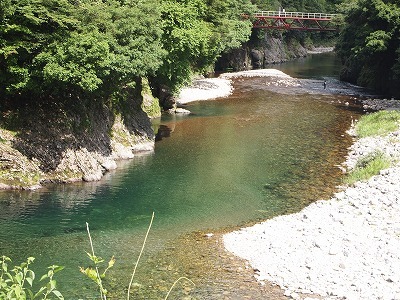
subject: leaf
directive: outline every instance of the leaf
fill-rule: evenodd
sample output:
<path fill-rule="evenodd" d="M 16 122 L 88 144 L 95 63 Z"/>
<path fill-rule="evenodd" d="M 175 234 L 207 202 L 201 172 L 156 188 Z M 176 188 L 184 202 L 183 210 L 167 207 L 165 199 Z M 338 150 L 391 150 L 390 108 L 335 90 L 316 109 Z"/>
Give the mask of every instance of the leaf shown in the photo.
<path fill-rule="evenodd" d="M 64 269 L 65 267 L 66 266 L 61 266 L 55 265 L 51 266 L 52 270 L 53 268 L 54 274 Z"/>
<path fill-rule="evenodd" d="M 38 292 L 34 295 L 33 299 L 37 298 L 40 294 L 41 295 L 44 290 L 46 290 L 46 286 L 45 288 L 44 286 L 40 288 Z"/>
<path fill-rule="evenodd" d="M 104 261 L 105 260 L 100 257 L 95 255 L 93 255 L 88 252 L 85 253 L 89 256 L 90 260 L 96 264 L 100 263 Z"/>
<path fill-rule="evenodd" d="M 29 297 L 31 300 L 35 298 L 34 297 L 33 293 L 29 288 L 27 291 L 29 295 Z"/>
<path fill-rule="evenodd" d="M 35 259 L 34 257 L 28 257 L 27 262 L 28 264 L 32 263 Z"/>
<path fill-rule="evenodd" d="M 108 264 L 108 268 L 110 268 L 114 266 L 116 260 L 114 256 L 113 255 Z"/>
<path fill-rule="evenodd" d="M 59 299 L 64 299 L 64 298 L 61 293 L 57 290 L 53 290 L 52 293 Z"/>
<path fill-rule="evenodd" d="M 17 273 L 14 277 L 16 283 L 19 283 L 17 284 L 22 285 L 22 281 L 23 277 L 22 273 Z"/>
<path fill-rule="evenodd" d="M 27 273 L 27 278 L 31 278 L 33 281 L 35 278 L 35 274 L 33 270 L 28 270 Z"/>
<path fill-rule="evenodd" d="M 97 274 L 95 270 L 91 268 L 87 268 L 85 269 L 81 267 L 80 270 L 83 274 L 84 274 L 89 278 L 96 282 L 98 281 Z"/>
<path fill-rule="evenodd" d="M 32 288 L 33 283 L 33 279 L 29 277 L 27 277 L 26 280 L 29 284 Z"/>
<path fill-rule="evenodd" d="M 43 281 L 43 280 L 48 278 L 48 275 L 46 274 L 44 274 L 40 279 L 39 281 Z"/>
<path fill-rule="evenodd" d="M 48 285 L 50 286 L 50 290 L 54 290 L 56 287 L 56 280 L 50 280 Z"/>

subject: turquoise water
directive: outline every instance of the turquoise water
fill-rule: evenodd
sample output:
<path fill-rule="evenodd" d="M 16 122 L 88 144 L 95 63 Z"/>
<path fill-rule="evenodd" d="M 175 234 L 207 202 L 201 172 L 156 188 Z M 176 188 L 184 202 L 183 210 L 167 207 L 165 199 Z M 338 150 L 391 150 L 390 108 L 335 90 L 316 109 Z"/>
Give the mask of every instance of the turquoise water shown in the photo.
<path fill-rule="evenodd" d="M 1 192 L 0 197 L 0 254 L 12 257 L 15 262 L 21 262 L 25 257 L 34 256 L 37 273 L 43 273 L 47 265 L 56 264 L 67 266 L 59 275 L 59 287 L 67 299 L 89 298 L 97 293 L 92 284 L 79 273 L 78 266 L 89 266 L 85 251 L 90 251 L 85 222 L 89 223 L 96 253 L 106 259 L 115 254 L 117 262 L 109 277 L 117 292 L 125 290 L 152 213 L 155 212 L 155 220 L 146 248 L 144 260 L 151 260 L 183 234 L 200 230 L 204 231 L 236 226 L 299 210 L 312 201 L 329 194 L 334 186 L 340 182 L 340 171 L 334 166 L 342 161 L 350 141 L 342 135 L 349 126 L 351 118 L 359 114 L 356 109 L 340 104 L 351 99 L 347 96 L 306 94 L 293 91 L 280 93 L 268 90 L 258 78 L 236 81 L 234 95 L 214 101 L 195 102 L 186 107 L 194 113 L 189 116 L 166 116 L 157 121 L 158 135 L 154 153 L 136 156 L 133 160 L 121 162 L 117 170 L 106 175 L 100 182 L 50 186 L 38 191 L 26 192 Z M 138 281 L 146 278 L 147 266 L 144 261 Z M 316 77 L 332 75 L 331 71 Z"/>

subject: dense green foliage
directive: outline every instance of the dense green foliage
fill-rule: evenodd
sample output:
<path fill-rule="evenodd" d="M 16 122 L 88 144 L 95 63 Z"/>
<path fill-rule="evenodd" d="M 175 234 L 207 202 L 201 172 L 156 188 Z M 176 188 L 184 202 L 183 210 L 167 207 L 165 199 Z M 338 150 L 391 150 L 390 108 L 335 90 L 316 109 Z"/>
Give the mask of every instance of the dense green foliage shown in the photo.
<path fill-rule="evenodd" d="M 252 2 L 257 6 L 258 10 L 267 11 L 269 10 L 274 11 L 281 9 L 285 9 L 286 12 L 298 12 L 321 13 L 338 13 L 337 7 L 343 0 L 274 0 L 253 0 Z M 314 46 L 334 46 L 338 33 L 336 32 L 318 32 L 296 31 L 274 31 L 268 30 L 267 34 L 285 38 L 285 42 L 290 44 L 296 41 L 306 48 Z M 258 29 L 258 34 L 253 34 L 253 37 L 257 36 L 259 40 L 264 38 L 264 33 L 262 29 Z M 340 25 L 344 22 L 339 16 L 338 19 L 331 22 L 336 25 Z"/>
<path fill-rule="evenodd" d="M 198 0 L 194 1 L 174 0 L 163 0 L 161 6 L 163 35 L 162 36 L 162 44 L 167 51 L 167 55 L 161 67 L 156 73 L 156 78 L 158 82 L 168 85 L 173 89 L 179 88 L 183 84 L 187 82 L 193 72 L 200 73 L 211 69 L 214 63 L 220 54 L 230 49 L 239 47 L 243 42 L 247 41 L 250 35 L 252 26 L 250 21 L 241 18 L 241 13 L 250 13 L 256 9 L 248 0 L 242 0 L 238 1 L 232 0 L 225 1 L 219 0 Z"/>
<path fill-rule="evenodd" d="M 344 68 L 340 78 L 354 83 L 376 89 L 388 95 L 399 96 L 400 92 L 399 86 L 400 82 L 400 5 L 398 0 L 356 0 L 348 2 L 342 6 L 343 10 L 347 13 L 347 25 L 342 34 L 337 47 L 338 53 L 342 60 Z"/>
<path fill-rule="evenodd" d="M 319 12 L 321 13 L 336 12 L 336 5 L 341 3 L 342 0 L 285 0 L 253 0 L 252 2 L 261 10 L 271 10 L 275 11 L 281 8 L 288 12 Z"/>
<path fill-rule="evenodd" d="M 73 3 L 66 0 L 11 0 L 3 5 L 1 14 L 0 65 L 0 96 L 2 100 L 18 97 L 27 98 L 28 96 L 36 99 L 44 97 L 64 98 L 69 97 L 75 99 L 81 95 L 98 97 L 107 95 L 132 83 L 137 76 L 143 76 L 158 69 L 165 54 L 160 41 L 161 34 L 160 25 L 160 12 L 152 8 L 157 6 L 154 1 L 124 3 L 114 0 L 93 2 L 88 0 Z"/>
<path fill-rule="evenodd" d="M 154 0 L 144 1 L 122 0 L 82 1 L 66 0 L 3 0 L 0 4 L 0 104 L 6 104 L 50 99 L 69 101 L 124 99 L 130 87 L 134 87 L 141 78 L 148 77 L 158 86 L 165 85 L 175 90 L 188 81 L 193 73 L 202 73 L 212 70 L 214 63 L 221 54 L 238 47 L 249 38 L 251 31 L 251 21 L 241 18 L 241 14 L 250 14 L 256 10 L 276 10 L 282 7 L 287 11 L 336 12 L 338 8 L 347 15 L 348 24 L 341 36 L 338 51 L 345 65 L 342 78 L 360 84 L 396 93 L 400 78 L 400 9 L 396 0 L 356 0 L 343 2 L 339 0 L 236 0 Z M 331 38 L 332 34 L 288 32 L 283 35 L 290 35 L 305 45 L 307 41 Z"/>
<path fill-rule="evenodd" d="M 139 77 L 154 76 L 161 83 L 169 86 L 173 89 L 188 80 L 192 72 L 201 72 L 210 68 L 222 51 L 236 47 L 248 39 L 251 31 L 251 23 L 241 19 L 240 12 L 250 13 L 254 9 L 249 0 L 232 1 L 208 0 L 187 1 L 183 0 L 154 0 L 140 1 L 126 0 L 82 1 L 64 0 L 2 0 L 0 6 L 0 99 L 2 103 L 19 100 L 59 99 L 75 101 L 79 99 L 111 99 L 124 94 L 124 90 L 135 85 Z"/>

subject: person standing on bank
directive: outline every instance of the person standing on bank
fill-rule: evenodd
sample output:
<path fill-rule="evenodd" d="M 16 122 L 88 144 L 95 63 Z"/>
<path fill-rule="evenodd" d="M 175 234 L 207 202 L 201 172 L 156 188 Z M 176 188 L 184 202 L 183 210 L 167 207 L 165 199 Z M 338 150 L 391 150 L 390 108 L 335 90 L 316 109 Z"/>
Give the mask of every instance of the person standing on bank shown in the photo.
<path fill-rule="evenodd" d="M 325 79 L 323 85 L 324 89 L 326 89 L 327 83 Z"/>

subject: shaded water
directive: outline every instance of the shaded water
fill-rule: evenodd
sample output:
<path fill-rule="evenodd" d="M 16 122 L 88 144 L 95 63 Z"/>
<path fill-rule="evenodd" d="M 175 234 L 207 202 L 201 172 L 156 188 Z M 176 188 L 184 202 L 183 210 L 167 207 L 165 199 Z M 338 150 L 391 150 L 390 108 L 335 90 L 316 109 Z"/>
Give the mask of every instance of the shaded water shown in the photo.
<path fill-rule="evenodd" d="M 344 135 L 352 117 L 356 118 L 359 113 L 355 107 L 342 104 L 351 101 L 349 96 L 341 95 L 306 93 L 300 89 L 272 91 L 265 84 L 265 79 L 248 79 L 235 81 L 235 93 L 230 97 L 214 101 L 192 103 L 186 107 L 194 113 L 189 116 L 165 116 L 154 126 L 159 127 L 155 153 L 139 156 L 130 161 L 121 162 L 117 170 L 106 175 L 101 182 L 52 186 L 33 192 L 4 192 L 0 194 L 0 254 L 10 256 L 18 263 L 28 256 L 36 257 L 35 269 L 42 274 L 46 265 L 57 264 L 67 266 L 59 275 L 59 288 L 68 299 L 97 297 L 96 288 L 79 273 L 78 266 L 89 266 L 85 252 L 90 250 L 84 222 L 89 222 L 97 254 L 107 259 L 115 254 L 118 263 L 110 273 L 109 283 L 116 295 L 125 291 L 152 212 L 156 215 L 144 256 L 136 278 L 135 293 L 139 299 L 159 299 L 179 275 L 180 265 L 195 264 L 191 255 L 195 252 L 197 237 L 184 244 L 179 238 L 192 232 L 231 228 L 299 210 L 312 201 L 328 196 L 339 182 L 341 174 L 336 165 L 343 161 L 350 139 Z M 328 54 L 324 59 L 332 68 L 314 78 L 309 74 L 300 77 L 313 78 L 316 91 L 321 87 L 321 76 L 335 77 L 337 65 Z M 208 266 L 201 266 L 194 271 L 199 282 Z M 178 249 L 182 243 L 186 250 L 166 254 L 166 249 Z M 205 297 L 200 284 L 196 291 L 199 298 Z M 292 69 L 306 72 L 302 62 Z"/>

